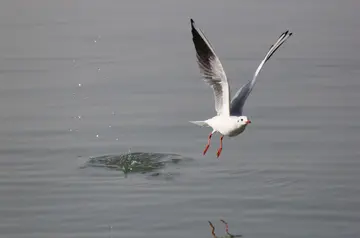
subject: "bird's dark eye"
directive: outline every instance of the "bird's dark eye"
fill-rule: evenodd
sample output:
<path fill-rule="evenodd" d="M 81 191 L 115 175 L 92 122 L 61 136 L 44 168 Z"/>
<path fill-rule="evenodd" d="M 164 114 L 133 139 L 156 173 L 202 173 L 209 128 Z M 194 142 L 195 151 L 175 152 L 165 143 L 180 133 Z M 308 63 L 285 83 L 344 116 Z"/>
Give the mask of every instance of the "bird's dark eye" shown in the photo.
<path fill-rule="evenodd" d="M 240 120 L 243 121 L 243 119 Z"/>

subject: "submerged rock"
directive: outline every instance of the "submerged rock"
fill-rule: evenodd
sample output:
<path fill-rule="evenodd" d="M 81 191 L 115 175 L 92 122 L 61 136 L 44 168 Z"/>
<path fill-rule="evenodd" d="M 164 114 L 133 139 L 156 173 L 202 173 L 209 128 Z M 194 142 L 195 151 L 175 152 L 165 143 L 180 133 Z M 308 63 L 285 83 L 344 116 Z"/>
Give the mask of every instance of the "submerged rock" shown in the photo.
<path fill-rule="evenodd" d="M 90 158 L 86 163 L 84 167 L 105 167 L 111 169 L 120 170 L 124 172 L 125 174 L 130 173 L 144 173 L 153 172 L 159 169 L 163 169 L 166 165 L 171 164 L 177 164 L 182 161 L 190 159 L 177 154 L 157 153 L 135 152 L 133 153 L 129 153 L 118 155 L 107 155 L 95 157 Z M 157 172 L 153 174 L 156 176 Z"/>

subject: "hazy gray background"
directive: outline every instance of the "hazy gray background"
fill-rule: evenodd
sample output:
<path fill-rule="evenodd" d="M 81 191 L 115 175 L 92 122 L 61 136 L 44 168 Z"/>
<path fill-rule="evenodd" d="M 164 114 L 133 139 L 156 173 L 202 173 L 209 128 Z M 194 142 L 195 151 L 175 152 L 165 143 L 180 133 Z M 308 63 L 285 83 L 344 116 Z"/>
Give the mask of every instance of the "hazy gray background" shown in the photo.
<path fill-rule="evenodd" d="M 246 237 L 289 238 L 302 237 L 331 238 L 354 238 L 360 235 L 360 80 L 360 32 L 359 1 L 310 0 L 184 1 L 159 0 L 153 1 L 69 1 L 1 1 L 0 9 L 0 237 L 57 237 L 88 238 L 110 237 L 108 226 L 112 226 L 112 237 L 164 238 L 211 237 L 207 220 L 213 221 L 219 234 L 224 234 L 219 218 L 229 221 L 231 233 L 242 233 Z M 187 121 L 207 119 L 215 114 L 212 91 L 200 78 L 190 31 L 190 16 L 201 27 L 214 46 L 225 67 L 233 92 L 250 79 L 269 47 L 285 29 L 295 33 L 266 65 L 252 94 L 245 105 L 245 113 L 253 122 L 243 134 L 233 139 L 225 138 L 221 160 L 215 159 L 220 137 L 216 135 L 206 157 L 201 155 L 210 130 L 192 125 Z M 124 178 L 120 173 L 101 169 L 78 169 L 91 156 L 126 153 L 130 147 L 133 151 L 178 153 L 195 159 L 181 167 L 168 168 L 174 174 L 172 179 L 152 178 L 142 175 L 134 175 Z"/>

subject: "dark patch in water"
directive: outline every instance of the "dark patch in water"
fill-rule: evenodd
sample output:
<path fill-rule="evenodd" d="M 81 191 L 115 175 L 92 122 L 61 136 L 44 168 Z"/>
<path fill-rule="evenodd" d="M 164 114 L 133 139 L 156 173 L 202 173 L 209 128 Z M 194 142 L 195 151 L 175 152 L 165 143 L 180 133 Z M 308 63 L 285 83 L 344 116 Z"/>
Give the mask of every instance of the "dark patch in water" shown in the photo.
<path fill-rule="evenodd" d="M 143 174 L 153 172 L 150 176 L 157 177 L 162 174 L 157 170 L 165 168 L 168 164 L 178 164 L 184 161 L 192 160 L 191 158 L 187 158 L 177 154 L 157 153 L 134 152 L 118 155 L 107 155 L 95 157 L 90 158 L 83 167 L 101 167 L 110 169 L 119 170 L 126 174 L 131 173 L 139 173 Z"/>

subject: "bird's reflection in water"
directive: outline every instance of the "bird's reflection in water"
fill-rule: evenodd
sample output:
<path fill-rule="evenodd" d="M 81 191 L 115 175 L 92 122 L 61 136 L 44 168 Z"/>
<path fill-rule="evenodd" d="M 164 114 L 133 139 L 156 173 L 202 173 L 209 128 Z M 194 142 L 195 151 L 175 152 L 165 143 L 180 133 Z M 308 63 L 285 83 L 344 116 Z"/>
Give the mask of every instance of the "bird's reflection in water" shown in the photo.
<path fill-rule="evenodd" d="M 228 224 L 225 220 L 221 219 L 220 221 L 225 224 L 225 232 L 226 234 L 222 236 L 217 236 L 215 233 L 215 228 L 213 224 L 209 221 L 208 221 L 211 228 L 211 233 L 213 238 L 229 238 L 244 237 L 240 234 L 236 235 L 229 233 L 229 228 Z M 112 226 L 109 225 L 108 227 L 109 231 L 109 238 L 113 238 L 112 233 Z"/>
<path fill-rule="evenodd" d="M 242 237 L 242 235 L 234 235 L 230 233 L 229 234 L 229 230 L 228 223 L 226 221 L 222 220 L 220 220 L 221 222 L 225 224 L 225 229 L 226 235 L 222 236 L 216 236 L 215 232 L 215 228 L 213 224 L 209 221 L 208 221 L 211 228 L 211 233 L 213 237 L 214 238 L 229 238 Z"/>

